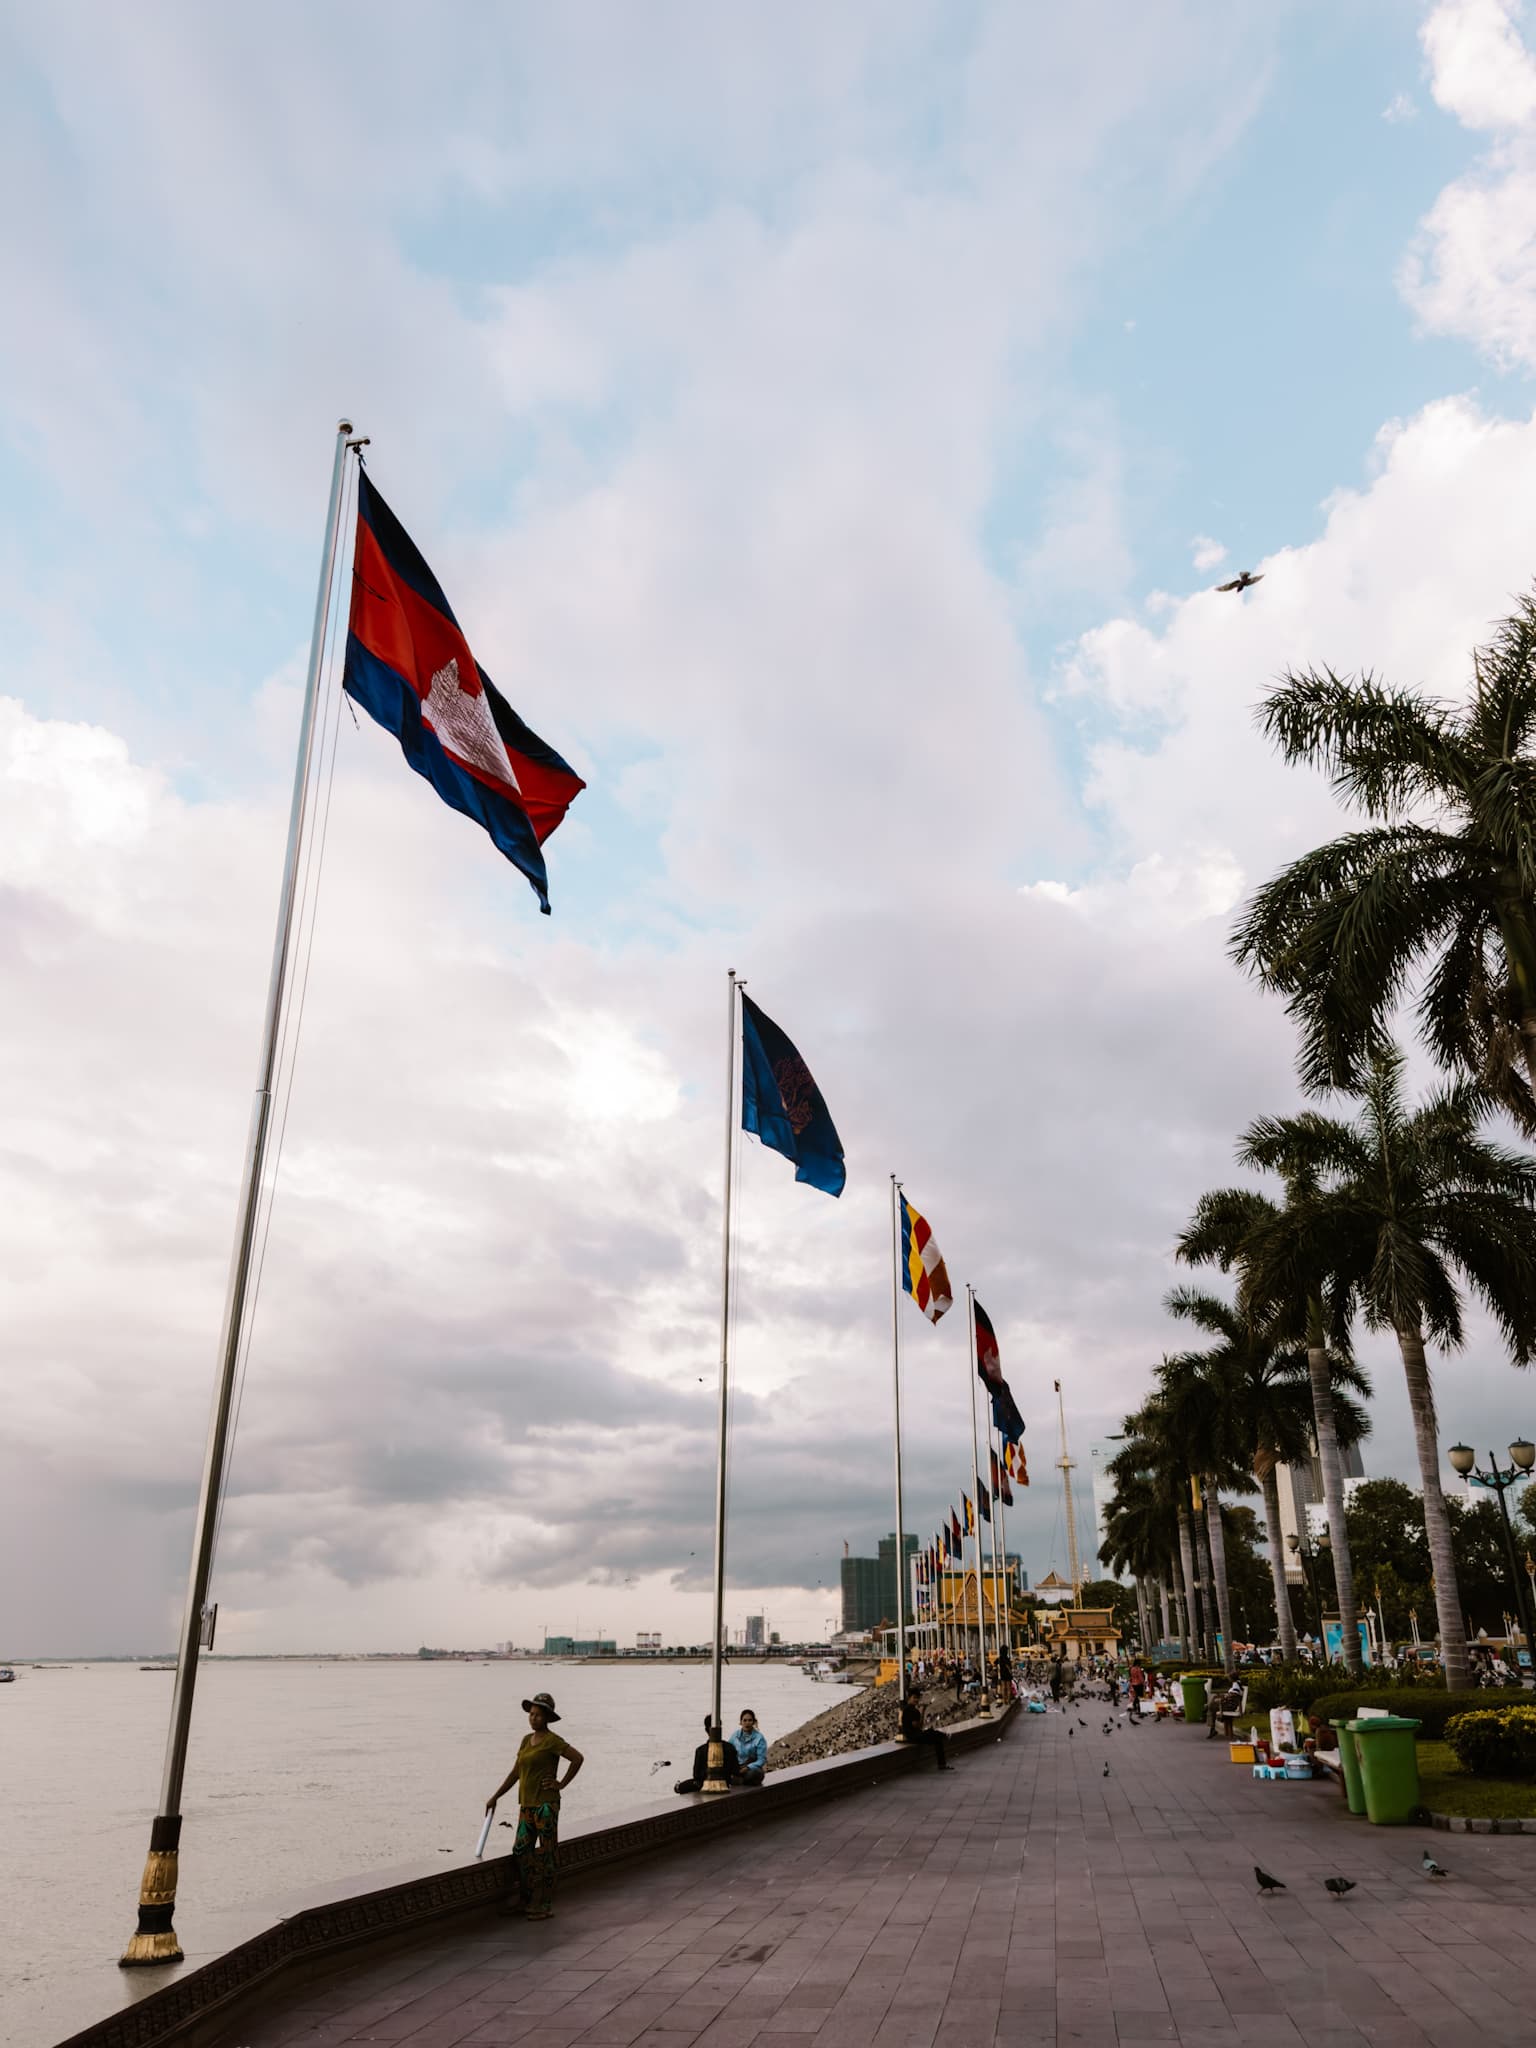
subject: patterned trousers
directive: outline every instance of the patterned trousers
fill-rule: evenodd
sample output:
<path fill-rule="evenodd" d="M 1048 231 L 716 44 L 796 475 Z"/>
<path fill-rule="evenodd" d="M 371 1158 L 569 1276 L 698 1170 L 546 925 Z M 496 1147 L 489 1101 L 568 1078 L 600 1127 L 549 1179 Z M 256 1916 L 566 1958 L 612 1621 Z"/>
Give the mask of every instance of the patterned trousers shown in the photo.
<path fill-rule="evenodd" d="M 547 1917 L 551 1911 L 558 1860 L 558 1806 L 548 1803 L 535 1806 L 519 1806 L 517 1827 L 512 1855 L 517 1888 L 523 1908 L 531 1917 Z"/>

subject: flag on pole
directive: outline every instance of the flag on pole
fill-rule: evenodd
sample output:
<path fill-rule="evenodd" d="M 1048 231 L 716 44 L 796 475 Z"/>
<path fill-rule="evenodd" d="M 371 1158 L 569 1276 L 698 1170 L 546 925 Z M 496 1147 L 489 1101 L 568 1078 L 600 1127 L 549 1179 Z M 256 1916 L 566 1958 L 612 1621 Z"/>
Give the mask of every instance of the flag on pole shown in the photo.
<path fill-rule="evenodd" d="M 546 915 L 550 907 L 542 846 L 585 785 L 562 758 L 525 724 L 479 667 L 435 576 L 365 472 L 360 472 L 352 599 L 343 676 L 343 689 L 398 741 L 407 762 L 449 805 L 481 825 L 501 853 L 527 877 Z"/>
<path fill-rule="evenodd" d="M 974 1534 L 976 1530 L 976 1520 L 974 1507 L 970 1497 L 962 1494 L 964 1532 L 967 1536 Z"/>
<path fill-rule="evenodd" d="M 1000 1465 L 995 1451 L 992 1457 L 994 1491 L 1005 1506 L 1014 1504 L 1013 1496 L 1010 1485 L 1011 1467 L 1010 1448 L 1005 1441 L 1003 1458 Z"/>
<path fill-rule="evenodd" d="M 952 1508 L 950 1516 L 950 1528 L 946 1533 L 949 1539 L 949 1551 L 952 1558 L 958 1560 L 962 1554 L 962 1527 L 959 1519 Z"/>
<path fill-rule="evenodd" d="M 973 1295 L 972 1300 L 975 1321 L 978 1374 L 988 1389 L 992 1407 L 994 1426 L 1002 1437 L 1015 1442 L 1022 1438 L 1025 1424 L 1001 1368 L 1000 1351 L 994 1327 L 982 1306 Z"/>
<path fill-rule="evenodd" d="M 798 1050 L 779 1027 L 743 992 L 742 1128 L 757 1135 L 763 1144 L 796 1163 L 796 1181 L 807 1183 L 837 1198 L 847 1182 L 843 1147 L 823 1097 Z"/>
<path fill-rule="evenodd" d="M 947 1270 L 927 1222 L 903 1195 L 901 1200 L 902 1286 L 932 1322 L 937 1323 L 954 1303 Z"/>
<path fill-rule="evenodd" d="M 1005 1444 L 1005 1449 L 1010 1461 L 1009 1469 L 1012 1477 L 1025 1487 L 1030 1484 L 1023 1444 Z"/>
<path fill-rule="evenodd" d="M 977 1508 L 981 1517 L 990 1523 L 991 1519 L 991 1506 L 988 1491 L 984 1483 L 977 1479 Z"/>

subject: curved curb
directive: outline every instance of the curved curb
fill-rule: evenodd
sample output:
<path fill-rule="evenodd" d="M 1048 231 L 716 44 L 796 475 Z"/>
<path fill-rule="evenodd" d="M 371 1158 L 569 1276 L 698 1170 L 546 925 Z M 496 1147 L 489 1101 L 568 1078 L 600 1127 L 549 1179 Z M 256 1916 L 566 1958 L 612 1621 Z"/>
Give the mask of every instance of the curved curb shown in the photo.
<path fill-rule="evenodd" d="M 1498 1818 L 1449 1815 L 1428 1809 L 1427 1817 L 1433 1828 L 1443 1831 L 1484 1834 L 1512 1835 L 1523 1834 L 1536 1835 L 1536 1817 L 1517 1818 Z"/>

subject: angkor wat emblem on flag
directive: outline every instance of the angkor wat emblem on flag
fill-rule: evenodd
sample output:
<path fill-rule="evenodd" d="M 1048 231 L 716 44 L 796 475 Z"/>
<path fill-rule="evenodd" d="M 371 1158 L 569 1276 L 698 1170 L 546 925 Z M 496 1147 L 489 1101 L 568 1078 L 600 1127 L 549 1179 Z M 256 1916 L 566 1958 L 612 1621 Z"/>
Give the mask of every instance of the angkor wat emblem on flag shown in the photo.
<path fill-rule="evenodd" d="M 783 1058 L 773 1067 L 773 1076 L 780 1093 L 786 1117 L 797 1137 L 807 1128 L 814 1114 L 814 1087 L 805 1064 L 797 1059 Z"/>

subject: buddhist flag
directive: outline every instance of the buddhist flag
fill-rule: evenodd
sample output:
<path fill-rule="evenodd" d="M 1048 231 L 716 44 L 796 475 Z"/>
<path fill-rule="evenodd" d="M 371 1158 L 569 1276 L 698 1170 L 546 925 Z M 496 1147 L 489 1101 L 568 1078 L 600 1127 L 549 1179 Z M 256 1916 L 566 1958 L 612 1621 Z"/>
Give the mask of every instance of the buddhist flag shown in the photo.
<path fill-rule="evenodd" d="M 976 1531 L 976 1519 L 974 1507 L 970 1497 L 962 1495 L 964 1530 L 965 1535 L 973 1535 Z"/>
<path fill-rule="evenodd" d="M 903 1195 L 901 1199 L 901 1277 L 904 1290 L 932 1322 L 937 1323 L 954 1303 L 946 1267 L 927 1222 Z"/>
<path fill-rule="evenodd" d="M 377 723 L 396 736 L 408 765 L 431 784 L 441 799 L 482 827 L 500 852 L 526 875 L 546 915 L 550 907 L 542 846 L 585 785 L 558 753 L 529 729 L 480 668 L 433 572 L 364 471 L 358 478 L 358 512 L 343 688 Z"/>

